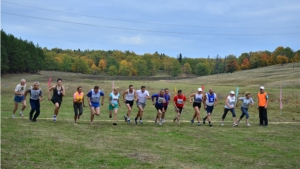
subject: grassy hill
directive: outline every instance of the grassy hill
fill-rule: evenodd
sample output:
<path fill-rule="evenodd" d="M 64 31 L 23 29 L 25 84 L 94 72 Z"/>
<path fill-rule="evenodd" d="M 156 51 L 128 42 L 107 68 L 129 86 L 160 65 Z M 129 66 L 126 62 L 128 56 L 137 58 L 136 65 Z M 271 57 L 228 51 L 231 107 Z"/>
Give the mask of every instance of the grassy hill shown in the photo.
<path fill-rule="evenodd" d="M 174 108 L 170 105 L 166 117 L 167 122 L 162 126 L 154 125 L 153 119 L 156 114 L 155 108 L 151 105 L 151 101 L 147 101 L 143 119 L 144 125 L 126 124 L 123 117 L 127 110 L 123 103 L 119 110 L 117 126 L 113 126 L 111 120 L 108 116 L 108 109 L 107 98 L 105 98 L 105 105 L 101 107 L 101 117 L 95 117 L 95 124 L 91 126 L 89 122 L 89 108 L 85 106 L 83 115 L 78 125 L 73 124 L 72 95 L 75 91 L 77 86 L 82 85 L 85 93 L 95 85 L 99 85 L 107 95 L 111 92 L 112 82 L 99 78 L 85 79 L 79 78 L 78 74 L 61 72 L 49 72 L 43 71 L 39 74 L 18 74 L 1 76 L 1 168 L 152 168 L 266 168 L 296 168 L 300 166 L 299 160 L 300 138 L 299 132 L 300 126 L 300 63 L 295 63 L 293 68 L 293 64 L 279 65 L 244 71 L 240 71 L 232 73 L 207 76 L 184 80 L 136 81 L 115 81 L 115 86 L 119 86 L 122 91 L 128 88 L 128 84 L 132 84 L 137 88 L 145 84 L 151 95 L 158 92 L 162 88 L 168 87 L 174 97 L 174 88 L 181 89 L 187 96 L 203 85 L 206 91 L 213 87 L 219 98 L 219 102 L 212 115 L 213 127 L 192 125 L 189 121 L 193 114 L 192 104 L 188 102 L 182 116 L 181 126 L 171 122 L 175 115 Z M 237 85 L 240 89 L 240 97 L 247 91 L 252 92 L 254 100 L 260 85 L 264 85 L 270 96 L 271 101 L 268 110 L 268 114 L 270 123 L 268 127 L 258 127 L 258 113 L 255 105 L 249 109 L 251 127 L 246 127 L 244 119 L 238 127 L 232 127 L 232 118 L 230 112 L 225 120 L 225 126 L 220 126 L 220 122 L 223 111 L 225 99 L 230 90 L 234 90 Z M 28 120 L 28 115 L 30 108 L 28 100 L 24 118 L 10 118 L 13 107 L 13 91 L 21 78 L 26 78 L 28 87 L 35 81 L 40 81 L 45 98 L 41 105 L 41 113 L 37 123 L 33 123 Z M 47 101 L 47 81 L 50 74 L 53 79 L 52 86 L 56 78 L 62 77 L 64 85 L 67 89 L 58 118 L 58 122 L 52 122 L 53 106 L 51 102 Z M 279 88 L 281 84 L 283 91 L 283 109 L 281 115 L 279 108 Z M 131 118 L 135 117 L 138 108 L 134 105 Z M 202 119 L 206 114 L 202 107 L 200 114 Z M 236 108 L 237 117 L 241 114 L 240 109 Z"/>

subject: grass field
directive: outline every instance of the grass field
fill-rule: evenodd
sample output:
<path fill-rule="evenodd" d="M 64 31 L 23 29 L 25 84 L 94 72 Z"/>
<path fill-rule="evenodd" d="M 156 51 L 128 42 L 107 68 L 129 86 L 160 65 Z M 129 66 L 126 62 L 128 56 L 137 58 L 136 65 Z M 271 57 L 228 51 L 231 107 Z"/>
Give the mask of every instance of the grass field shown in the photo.
<path fill-rule="evenodd" d="M 203 84 L 206 90 L 213 87 L 219 98 L 219 105 L 215 108 L 212 117 L 214 127 L 192 125 L 188 122 L 193 115 L 192 104 L 188 103 L 181 118 L 184 122 L 179 125 L 170 121 L 175 115 L 173 108 L 169 108 L 166 118 L 167 122 L 162 126 L 154 125 L 153 119 L 156 114 L 155 108 L 148 102 L 144 114 L 144 125 L 126 124 L 122 118 L 126 111 L 124 103 L 120 109 L 118 116 L 118 126 L 113 126 L 111 120 L 108 116 L 108 110 L 107 97 L 102 107 L 100 117 L 95 117 L 95 122 L 92 127 L 89 123 L 89 109 L 85 107 L 83 116 L 78 125 L 73 124 L 72 94 L 78 85 L 83 85 L 85 93 L 95 85 L 99 85 L 108 96 L 111 90 L 111 81 L 102 81 L 98 79 L 78 79 L 76 74 L 60 72 L 49 72 L 43 71 L 39 74 L 19 74 L 2 76 L 1 87 L 1 168 L 128 168 L 299 168 L 300 148 L 300 62 L 294 65 L 288 64 L 283 66 L 277 65 L 269 67 L 232 73 L 201 77 L 187 80 L 173 81 L 121 81 L 115 80 L 115 85 L 124 90 L 131 84 L 138 88 L 145 84 L 151 95 L 155 93 L 161 88 L 169 87 L 174 95 L 174 88 L 182 89 L 187 96 Z M 244 121 L 237 127 L 232 127 L 232 119 L 230 114 L 227 115 L 225 126 L 219 126 L 223 110 L 225 98 L 230 90 L 235 90 L 235 85 L 240 87 L 240 96 L 247 91 L 255 94 L 263 83 L 269 95 L 271 102 L 268 109 L 269 127 L 258 127 L 258 114 L 255 106 L 249 109 L 251 127 L 247 127 Z M 13 92 L 14 88 L 21 78 L 26 78 L 28 87 L 36 80 L 41 81 L 41 87 L 45 95 L 45 99 L 41 104 L 41 113 L 37 123 L 33 123 L 28 120 L 28 114 L 30 110 L 29 100 L 25 112 L 25 117 L 12 119 L 11 114 L 13 107 Z M 67 89 L 67 95 L 64 99 L 58 118 L 58 122 L 54 123 L 51 119 L 54 106 L 46 98 L 47 81 L 50 73 L 53 79 L 61 76 Z M 283 94 L 283 109 L 281 115 L 279 108 L 279 88 L 282 84 Z M 136 115 L 137 109 L 134 105 L 132 117 Z M 206 114 L 201 108 L 201 118 Z M 237 116 L 241 114 L 240 110 L 236 108 Z"/>

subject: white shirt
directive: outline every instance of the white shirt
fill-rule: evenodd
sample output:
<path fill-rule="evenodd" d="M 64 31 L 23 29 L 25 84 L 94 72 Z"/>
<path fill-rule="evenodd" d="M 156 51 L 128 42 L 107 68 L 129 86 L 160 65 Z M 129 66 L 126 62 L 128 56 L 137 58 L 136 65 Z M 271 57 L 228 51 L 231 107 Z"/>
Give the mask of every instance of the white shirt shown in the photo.
<path fill-rule="evenodd" d="M 143 93 L 141 90 L 137 90 L 136 93 L 138 98 L 138 102 L 141 103 L 146 103 L 146 97 L 148 96 L 149 98 L 150 95 L 148 91 L 146 89 Z"/>
<path fill-rule="evenodd" d="M 24 85 L 18 84 L 15 89 L 15 92 L 21 92 L 19 93 L 24 94 L 26 89 L 26 84 Z"/>
<path fill-rule="evenodd" d="M 228 107 L 227 103 L 226 105 L 225 103 L 225 108 L 229 109 L 234 108 L 235 102 L 235 96 L 231 97 L 230 94 L 227 98 L 228 100 L 228 104 L 232 107 Z"/>
<path fill-rule="evenodd" d="M 134 89 L 131 94 L 129 90 L 127 90 L 128 92 L 126 96 L 126 100 L 131 101 L 135 100 L 134 99 Z"/>

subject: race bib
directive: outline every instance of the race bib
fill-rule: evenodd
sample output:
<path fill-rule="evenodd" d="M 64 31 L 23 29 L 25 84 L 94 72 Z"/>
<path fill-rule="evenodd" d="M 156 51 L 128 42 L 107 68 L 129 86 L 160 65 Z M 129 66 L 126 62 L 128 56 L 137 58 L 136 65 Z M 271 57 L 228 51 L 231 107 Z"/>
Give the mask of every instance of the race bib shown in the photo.
<path fill-rule="evenodd" d="M 159 97 L 158 99 L 158 103 L 164 103 L 164 98 L 163 97 Z"/>
<path fill-rule="evenodd" d="M 177 99 L 177 104 L 183 104 L 183 99 Z"/>
<path fill-rule="evenodd" d="M 57 94 L 60 95 L 61 93 L 60 89 L 59 91 L 58 89 Z"/>
<path fill-rule="evenodd" d="M 91 102 L 95 102 L 93 103 L 99 102 L 99 97 L 95 97 L 91 99 Z"/>

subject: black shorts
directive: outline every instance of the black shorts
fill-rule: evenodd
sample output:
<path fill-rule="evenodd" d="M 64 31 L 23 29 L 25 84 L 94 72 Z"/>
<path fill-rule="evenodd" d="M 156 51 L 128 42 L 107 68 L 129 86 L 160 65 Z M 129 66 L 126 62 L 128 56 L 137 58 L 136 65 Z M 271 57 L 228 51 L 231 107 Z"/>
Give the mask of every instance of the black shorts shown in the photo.
<path fill-rule="evenodd" d="M 56 101 L 58 100 L 51 99 L 52 103 L 55 105 L 57 103 L 58 103 L 60 108 L 61 105 L 61 101 Z"/>
<path fill-rule="evenodd" d="M 180 115 L 181 114 L 183 109 L 182 107 L 177 107 L 179 110 Z M 175 112 L 178 112 L 176 110 L 176 106 L 175 108 Z"/>
<path fill-rule="evenodd" d="M 164 107 L 163 106 L 159 106 L 155 105 L 155 108 L 158 110 L 156 111 L 161 110 L 162 112 Z"/>
<path fill-rule="evenodd" d="M 201 101 L 200 103 L 194 102 L 193 103 L 193 107 L 198 107 L 200 110 L 201 106 Z"/>
<path fill-rule="evenodd" d="M 131 101 L 126 100 L 126 103 L 124 104 L 129 104 L 131 108 L 132 106 L 133 108 L 134 101 L 133 100 Z"/>
<path fill-rule="evenodd" d="M 165 111 L 167 111 L 168 105 L 166 105 L 163 107 Z"/>

